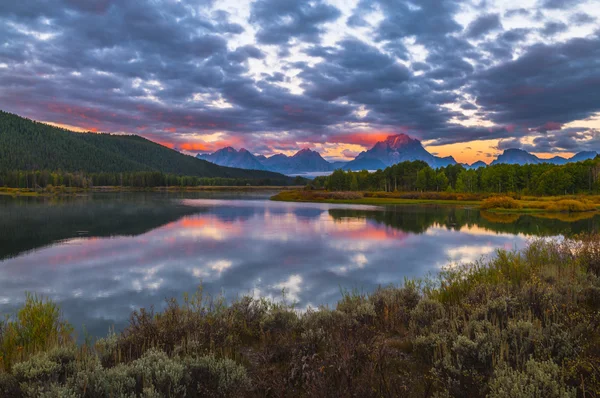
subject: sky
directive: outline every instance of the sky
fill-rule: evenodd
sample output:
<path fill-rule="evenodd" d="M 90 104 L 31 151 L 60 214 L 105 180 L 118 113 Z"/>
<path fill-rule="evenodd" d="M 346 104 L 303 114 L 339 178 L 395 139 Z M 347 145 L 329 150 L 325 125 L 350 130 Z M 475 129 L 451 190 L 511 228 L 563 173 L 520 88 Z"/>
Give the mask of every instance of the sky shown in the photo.
<path fill-rule="evenodd" d="M 506 148 L 522 148 L 543 157 L 571 155 L 582 150 L 600 150 L 600 0 L 318 0 L 187 0 L 21 0 L 0 2 L 0 110 L 81 131 L 137 134 L 186 153 L 211 152 L 225 146 L 243 147 L 257 154 L 294 153 L 303 147 L 319 151 L 327 160 L 348 160 L 389 135 L 404 133 L 419 139 L 431 153 L 469 163 L 480 159 L 488 163 Z"/>

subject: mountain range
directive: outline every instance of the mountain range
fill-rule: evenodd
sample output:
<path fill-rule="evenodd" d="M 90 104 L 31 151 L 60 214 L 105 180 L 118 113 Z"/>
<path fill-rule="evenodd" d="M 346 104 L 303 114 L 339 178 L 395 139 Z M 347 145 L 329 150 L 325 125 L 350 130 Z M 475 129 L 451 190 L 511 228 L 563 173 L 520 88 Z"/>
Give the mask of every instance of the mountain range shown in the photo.
<path fill-rule="evenodd" d="M 550 163 L 560 165 L 572 162 L 577 162 L 595 158 L 597 156 L 597 152 L 593 151 L 583 151 L 576 154 L 570 158 L 565 158 L 558 156 L 547 159 L 542 159 L 526 151 L 520 149 L 512 148 L 511 149 L 507 149 L 501 154 L 491 163 L 492 165 L 499 164 L 518 164 L 522 165 L 527 164 L 531 164 Z"/>
<path fill-rule="evenodd" d="M 211 154 L 200 154 L 196 157 L 222 166 L 236 167 L 248 169 L 271 171 L 286 174 L 297 174 L 313 172 L 328 172 L 340 167 L 339 163 L 334 164 L 327 161 L 317 152 L 309 149 L 302 149 L 292 156 L 288 156 L 283 154 L 276 154 L 270 157 L 260 156 L 256 156 L 243 148 L 238 151 L 231 147 L 225 147 Z"/>
<path fill-rule="evenodd" d="M 329 172 L 340 168 L 348 170 L 372 170 L 383 169 L 394 164 L 405 161 L 421 160 L 436 168 L 456 163 L 453 157 L 436 157 L 424 149 L 420 141 L 403 134 L 389 136 L 386 140 L 377 143 L 370 149 L 359 154 L 354 160 L 347 162 L 335 162 L 331 163 L 326 160 L 317 152 L 306 148 L 301 150 L 292 156 L 281 154 L 276 154 L 269 157 L 252 155 L 248 150 L 242 148 L 238 151 L 231 147 L 226 147 L 210 154 L 197 154 L 198 158 L 223 166 L 236 167 L 259 170 L 267 170 L 285 174 L 296 174 L 320 172 Z"/>
<path fill-rule="evenodd" d="M 347 162 L 327 162 L 318 152 L 307 149 L 303 149 L 291 157 L 283 154 L 277 154 L 270 157 L 261 156 L 255 156 L 245 149 L 236 150 L 230 147 L 223 148 L 211 154 L 198 154 L 198 158 L 224 166 L 261 170 L 267 170 L 287 174 L 296 174 L 332 171 L 341 168 L 347 170 L 372 170 L 383 169 L 399 162 L 420 160 L 425 162 L 433 168 L 437 168 L 457 164 L 456 160 L 452 156 L 444 157 L 438 157 L 428 152 L 422 145 L 420 141 L 405 134 L 388 136 L 384 141 L 377 142 L 371 149 L 361 152 L 354 160 Z M 491 164 L 536 164 L 545 162 L 559 165 L 593 158 L 598 154 L 592 151 L 580 152 L 569 159 L 557 156 L 550 159 L 541 159 L 531 153 L 518 149 L 507 149 Z M 478 161 L 470 165 L 463 164 L 466 168 L 475 169 L 488 165 L 482 161 Z"/>
<path fill-rule="evenodd" d="M 34 121 L 12 114 L 0 111 L 0 170 L 40 170 L 95 173 L 102 172 L 122 172 L 155 171 L 183 176 L 214 177 L 269 180 L 274 183 L 283 184 L 293 183 L 293 179 L 282 174 L 261 170 L 251 170 L 244 168 L 225 167 L 186 155 L 136 135 L 122 135 L 91 133 L 78 133 Z"/>

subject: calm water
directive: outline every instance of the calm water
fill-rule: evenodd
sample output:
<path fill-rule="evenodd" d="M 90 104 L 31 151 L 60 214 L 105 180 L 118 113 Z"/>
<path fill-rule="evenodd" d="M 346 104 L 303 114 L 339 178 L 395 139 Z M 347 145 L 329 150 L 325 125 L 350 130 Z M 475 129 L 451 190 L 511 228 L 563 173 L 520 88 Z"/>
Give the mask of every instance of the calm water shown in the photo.
<path fill-rule="evenodd" d="M 289 299 L 297 301 L 299 308 L 336 303 L 342 289 L 357 289 L 368 292 L 380 285 L 397 284 L 407 277 L 422 276 L 450 263 L 472 261 L 492 254 L 496 248 L 522 248 L 532 236 L 551 236 L 597 229 L 599 217 L 573 221 L 517 216 L 489 216 L 476 210 L 445 207 L 382 207 L 268 202 L 268 194 L 106 194 L 80 198 L 53 200 L 0 198 L 0 313 L 12 313 L 24 300 L 24 291 L 41 293 L 59 302 L 66 318 L 78 328 L 96 336 L 105 335 L 111 325 L 120 330 L 125 325 L 132 309 L 152 306 L 160 309 L 166 297 L 181 297 L 183 292 L 192 292 L 200 283 L 211 293 L 222 293 L 229 298 L 249 294 L 280 298 L 284 288 Z"/>

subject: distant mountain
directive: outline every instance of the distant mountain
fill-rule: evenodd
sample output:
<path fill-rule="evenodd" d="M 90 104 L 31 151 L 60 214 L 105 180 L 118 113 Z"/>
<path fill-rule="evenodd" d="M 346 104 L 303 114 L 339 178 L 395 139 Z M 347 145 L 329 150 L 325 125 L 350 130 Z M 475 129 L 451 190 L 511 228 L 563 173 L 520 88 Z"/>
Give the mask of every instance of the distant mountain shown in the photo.
<path fill-rule="evenodd" d="M 348 163 L 348 161 L 334 161 L 336 162 L 331 162 L 331 169 L 334 170 L 339 169 L 343 169 Z"/>
<path fill-rule="evenodd" d="M 318 152 L 307 149 L 303 149 L 299 151 L 294 155 L 290 157 L 283 154 L 276 154 L 270 157 L 266 157 L 262 155 L 256 156 L 244 149 L 237 151 L 233 148 L 227 147 L 219 150 L 211 154 L 198 154 L 197 158 L 209 161 L 222 166 L 227 166 L 259 170 L 266 170 L 286 174 L 295 174 L 311 172 L 325 172 L 333 170 L 332 165 L 320 156 Z"/>
<path fill-rule="evenodd" d="M 39 170 L 79 172 L 122 172 L 153 171 L 190 176 L 259 179 L 270 179 L 274 182 L 291 182 L 291 178 L 275 173 L 224 167 L 186 155 L 135 135 L 122 135 L 87 133 L 77 133 L 0 111 L 0 170 Z"/>
<path fill-rule="evenodd" d="M 526 151 L 520 149 L 512 148 L 511 149 L 507 149 L 501 154 L 491 163 L 492 165 L 499 164 L 517 164 L 521 165 L 528 164 L 538 164 L 542 161 L 536 156 Z"/>
<path fill-rule="evenodd" d="M 591 151 L 587 151 L 579 152 L 569 159 L 558 156 L 547 159 L 542 159 L 526 151 L 520 149 L 512 148 L 511 149 L 507 149 L 492 162 L 491 165 L 500 164 L 520 164 L 518 165 L 531 164 L 550 163 L 552 164 L 561 165 L 572 162 L 577 162 L 595 158 L 597 156 L 597 152 Z"/>
<path fill-rule="evenodd" d="M 584 161 L 590 159 L 594 159 L 598 154 L 597 152 L 593 151 L 583 151 L 576 154 L 571 158 L 570 157 L 569 162 L 575 162 Z"/>
<path fill-rule="evenodd" d="M 455 159 L 451 156 L 442 158 L 433 155 L 426 150 L 424 148 L 419 140 L 412 138 L 405 134 L 399 134 L 387 137 L 385 141 L 378 142 L 370 149 L 361 153 L 352 161 L 347 164 L 344 168 L 349 170 L 374 169 L 384 168 L 405 161 L 413 161 L 420 160 L 425 162 L 433 168 L 443 167 L 456 163 Z"/>
<path fill-rule="evenodd" d="M 263 165 L 269 170 L 276 171 L 281 173 L 288 174 L 307 172 L 323 172 L 332 170 L 332 165 L 324 159 L 321 156 L 318 152 L 306 148 L 301 150 L 291 157 L 281 154 L 274 155 L 271 157 L 263 161 Z"/>
<path fill-rule="evenodd" d="M 211 162 L 221 166 L 231 167 L 254 170 L 267 170 L 258 158 L 245 149 L 243 148 L 238 151 L 231 147 L 225 147 L 211 154 L 202 154 L 197 155 L 197 158 Z"/>
<path fill-rule="evenodd" d="M 487 165 L 485 162 L 481 161 L 477 161 L 469 165 L 463 165 L 468 169 L 477 169 L 481 167 L 486 167 Z"/>

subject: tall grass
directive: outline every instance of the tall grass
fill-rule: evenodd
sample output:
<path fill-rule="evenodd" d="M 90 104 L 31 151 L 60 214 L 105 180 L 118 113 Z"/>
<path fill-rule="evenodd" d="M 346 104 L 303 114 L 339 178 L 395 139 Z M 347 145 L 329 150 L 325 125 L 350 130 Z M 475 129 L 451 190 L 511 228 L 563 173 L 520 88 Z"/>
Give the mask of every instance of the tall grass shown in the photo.
<path fill-rule="evenodd" d="M 286 303 L 246 297 L 227 304 L 223 298 L 206 295 L 201 289 L 193 295 L 186 295 L 181 302 L 171 298 L 165 311 L 135 310 L 125 331 L 98 340 L 90 349 L 75 346 L 69 338 L 53 338 L 49 341 L 35 341 L 36 337 L 24 332 L 33 348 L 13 358 L 0 374 L 0 396 L 135 397 L 145 396 L 190 397 L 269 396 L 354 397 L 594 397 L 600 394 L 600 235 L 587 235 L 565 240 L 534 240 L 522 251 L 499 251 L 489 260 L 446 268 L 434 277 L 421 280 L 406 280 L 399 286 L 382 287 L 369 294 L 345 290 L 335 308 L 309 309 L 302 313 Z M 56 337 L 63 328 L 49 302 L 37 299 L 26 304 L 29 313 L 51 313 Z M 15 340 L 2 333 L 2 347 L 10 347 Z"/>

